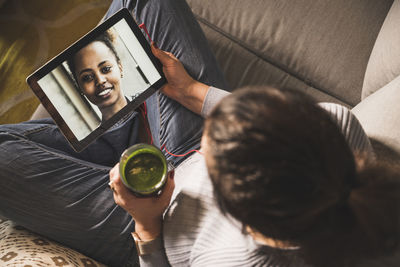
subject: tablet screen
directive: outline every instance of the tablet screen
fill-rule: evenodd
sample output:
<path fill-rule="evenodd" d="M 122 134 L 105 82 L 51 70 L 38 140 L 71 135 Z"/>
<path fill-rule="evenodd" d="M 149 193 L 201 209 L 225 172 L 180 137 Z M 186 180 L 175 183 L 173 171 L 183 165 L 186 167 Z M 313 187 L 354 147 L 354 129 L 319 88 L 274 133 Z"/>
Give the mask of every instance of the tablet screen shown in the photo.
<path fill-rule="evenodd" d="M 149 45 L 127 9 L 122 9 L 112 16 L 54 58 L 27 78 L 28 83 L 59 127 L 74 149 L 80 151 L 111 127 L 133 112 L 138 107 L 152 94 L 166 83 L 160 62 L 153 56 Z"/>

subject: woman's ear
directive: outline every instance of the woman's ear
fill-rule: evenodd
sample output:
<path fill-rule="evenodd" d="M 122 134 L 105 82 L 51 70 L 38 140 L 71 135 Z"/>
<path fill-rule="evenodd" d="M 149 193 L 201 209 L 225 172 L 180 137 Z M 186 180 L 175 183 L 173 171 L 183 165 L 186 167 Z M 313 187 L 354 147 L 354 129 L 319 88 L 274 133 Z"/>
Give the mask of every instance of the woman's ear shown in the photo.
<path fill-rule="evenodd" d="M 123 78 L 123 68 L 121 63 L 118 63 L 118 66 L 121 74 L 121 78 Z"/>

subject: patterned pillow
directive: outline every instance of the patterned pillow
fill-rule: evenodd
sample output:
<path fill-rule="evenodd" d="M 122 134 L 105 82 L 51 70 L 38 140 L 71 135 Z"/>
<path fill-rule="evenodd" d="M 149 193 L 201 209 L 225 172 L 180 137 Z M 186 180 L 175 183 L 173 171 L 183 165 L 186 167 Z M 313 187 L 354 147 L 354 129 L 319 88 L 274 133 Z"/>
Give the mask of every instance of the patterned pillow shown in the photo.
<path fill-rule="evenodd" d="M 91 267 L 100 267 L 105 266 L 71 249 L 33 233 L 17 225 L 9 220 L 0 219 L 0 266 L 19 266 L 23 267 L 46 266 L 68 266 Z"/>

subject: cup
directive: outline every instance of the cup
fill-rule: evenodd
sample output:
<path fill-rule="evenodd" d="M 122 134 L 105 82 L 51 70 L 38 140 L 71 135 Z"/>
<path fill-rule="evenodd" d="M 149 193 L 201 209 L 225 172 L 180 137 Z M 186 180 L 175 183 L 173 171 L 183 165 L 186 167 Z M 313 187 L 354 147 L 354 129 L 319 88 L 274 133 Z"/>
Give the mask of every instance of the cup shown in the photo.
<path fill-rule="evenodd" d="M 157 147 L 148 144 L 140 143 L 130 147 L 123 152 L 120 159 L 120 167 L 119 165 L 120 176 L 125 186 L 138 196 L 151 196 L 160 194 L 163 187 L 167 181 L 168 171 L 168 163 L 163 153 Z"/>

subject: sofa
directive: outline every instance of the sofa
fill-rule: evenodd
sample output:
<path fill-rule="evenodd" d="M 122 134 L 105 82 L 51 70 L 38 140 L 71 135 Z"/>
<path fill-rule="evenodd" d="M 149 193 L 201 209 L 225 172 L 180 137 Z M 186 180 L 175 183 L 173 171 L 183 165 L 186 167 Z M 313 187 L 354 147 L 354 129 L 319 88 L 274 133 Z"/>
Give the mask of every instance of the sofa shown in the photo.
<path fill-rule="evenodd" d="M 270 85 L 282 88 L 293 88 L 303 91 L 312 96 L 318 101 L 336 102 L 345 105 L 353 111 L 371 139 L 379 159 L 390 161 L 394 167 L 399 163 L 400 139 L 400 0 L 393 0 L 337 0 L 333 1 L 323 0 L 316 1 L 306 0 L 244 0 L 187 0 L 205 33 L 232 90 L 249 85 Z"/>
<path fill-rule="evenodd" d="M 202 28 L 232 90 L 245 86 L 258 85 L 267 85 L 282 88 L 292 88 L 306 92 L 318 101 L 341 103 L 351 109 L 359 120 L 372 141 L 378 159 L 386 161 L 394 168 L 398 168 L 400 157 L 400 5 L 400 0 L 317 0 L 278 0 L 187 0 Z M 11 266 L 12 260 L 7 258 L 4 253 L 4 240 L 19 229 L 8 220 L 0 223 L 0 266 Z M 75 255 L 73 250 L 63 247 L 64 255 Z M 98 262 L 92 261 L 89 266 L 101 266 Z M 8 224 L 8 232 L 4 233 L 4 224 Z"/>

